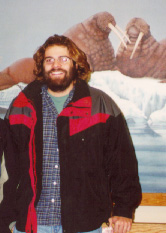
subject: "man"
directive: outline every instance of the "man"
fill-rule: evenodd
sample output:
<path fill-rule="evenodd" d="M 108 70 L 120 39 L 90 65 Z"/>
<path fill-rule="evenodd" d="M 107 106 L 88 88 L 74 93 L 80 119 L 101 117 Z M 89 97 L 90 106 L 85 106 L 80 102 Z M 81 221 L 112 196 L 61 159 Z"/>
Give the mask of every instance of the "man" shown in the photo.
<path fill-rule="evenodd" d="M 5 162 L 8 163 L 8 159 L 6 162 L 4 158 L 5 156 L 6 158 L 7 149 L 9 153 L 10 152 L 13 150 L 12 145 L 12 144 L 9 131 L 7 126 L 6 125 L 4 120 L 0 118 L 0 202 L 2 201 L 3 197 L 3 186 L 4 182 L 8 179 L 7 174 L 5 167 Z"/>
<path fill-rule="evenodd" d="M 138 174 L 137 162 L 132 142 L 123 115 L 111 98 L 101 91 L 88 86 L 87 82 L 90 78 L 91 73 L 85 54 L 70 40 L 63 36 L 54 35 L 47 40 L 37 51 L 34 55 L 36 80 L 27 86 L 12 103 L 7 114 L 6 119 L 9 123 L 15 147 L 15 169 L 15 179 L 9 176 L 9 180 L 12 184 L 12 198 L 8 193 L 10 186 L 6 187 L 4 202 L 11 203 L 10 213 L 4 218 L 5 213 L 0 219 L 5 219 L 0 223 L 4 233 L 8 232 L 6 227 L 13 221 L 17 222 L 13 233 L 23 232 L 44 233 L 59 232 L 71 233 L 84 232 L 101 232 L 101 226 L 103 222 L 109 222 L 111 227 L 113 223 L 115 232 L 124 233 L 130 230 L 133 212 L 138 205 L 141 198 L 141 191 Z"/>

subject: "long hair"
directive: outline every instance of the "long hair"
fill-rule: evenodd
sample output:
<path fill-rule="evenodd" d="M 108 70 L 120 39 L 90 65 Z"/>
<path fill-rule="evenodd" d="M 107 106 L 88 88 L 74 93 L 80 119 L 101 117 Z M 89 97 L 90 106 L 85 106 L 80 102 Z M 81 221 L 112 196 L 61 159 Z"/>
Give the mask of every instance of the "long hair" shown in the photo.
<path fill-rule="evenodd" d="M 43 45 L 39 47 L 35 54 L 33 56 L 34 62 L 35 60 L 35 67 L 33 72 L 36 77 L 37 80 L 43 81 L 43 65 L 45 53 L 45 50 L 49 47 L 56 45 L 59 46 L 64 46 L 68 48 L 69 54 L 73 61 L 77 66 L 77 78 L 84 80 L 88 82 L 90 80 L 91 72 L 89 64 L 87 61 L 87 59 L 86 55 L 83 51 L 79 49 L 73 41 L 66 37 L 62 35 L 57 35 L 55 34 L 47 39 Z"/>

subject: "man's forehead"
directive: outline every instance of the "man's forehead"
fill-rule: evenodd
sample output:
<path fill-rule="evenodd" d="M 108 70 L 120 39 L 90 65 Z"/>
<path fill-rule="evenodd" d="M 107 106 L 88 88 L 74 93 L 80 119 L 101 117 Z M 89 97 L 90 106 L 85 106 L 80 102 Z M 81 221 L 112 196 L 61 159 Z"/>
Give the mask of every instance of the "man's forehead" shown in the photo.
<path fill-rule="evenodd" d="M 67 50 L 68 52 L 68 48 L 66 46 L 62 45 L 49 45 L 46 49 L 45 51 L 52 50 Z"/>
<path fill-rule="evenodd" d="M 67 47 L 65 46 L 57 45 L 54 45 L 47 47 L 45 51 L 45 57 L 50 56 L 69 56 L 69 52 Z"/>

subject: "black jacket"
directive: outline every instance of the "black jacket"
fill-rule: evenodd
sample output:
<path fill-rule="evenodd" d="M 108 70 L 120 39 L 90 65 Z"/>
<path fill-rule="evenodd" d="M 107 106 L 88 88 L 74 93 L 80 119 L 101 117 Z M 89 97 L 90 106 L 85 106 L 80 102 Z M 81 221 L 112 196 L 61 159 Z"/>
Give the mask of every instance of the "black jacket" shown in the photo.
<path fill-rule="evenodd" d="M 0 119 L 0 153 L 1 159 L 3 154 L 4 154 L 5 160 L 5 165 L 7 170 L 8 176 L 15 180 L 15 174 L 13 168 L 15 163 L 14 158 L 13 143 L 10 130 L 6 121 L 2 119 Z M 12 219 L 13 211 L 11 211 L 11 207 L 13 206 L 12 192 L 13 188 L 12 180 L 8 180 L 4 185 L 3 189 L 4 195 L 3 193 L 3 198 L 4 198 L 0 204 L 0 233 L 5 233 L 10 232 L 8 227 L 11 219 Z M 10 198 L 11 198 L 11 201 L 12 202 L 8 202 Z M 5 189 L 8 192 L 4 192 Z M 5 193 L 5 198 L 4 196 Z"/>
<path fill-rule="evenodd" d="M 80 80 L 76 83 L 75 93 L 72 100 L 60 114 L 57 120 L 58 140 L 60 163 L 61 199 L 61 215 L 63 230 L 68 233 L 90 231 L 100 227 L 103 222 L 107 221 L 111 214 L 131 218 L 133 212 L 138 205 L 141 199 L 141 188 L 139 182 L 137 162 L 133 145 L 125 120 L 120 110 L 111 98 L 100 90 L 89 87 L 84 81 Z M 6 204 L 12 208 L 6 219 L 5 225 L 16 219 L 17 230 L 25 231 L 25 226 L 30 228 L 35 229 L 36 225 L 34 209 L 40 197 L 42 185 L 43 130 L 42 121 L 42 109 L 41 86 L 37 80 L 26 87 L 22 93 L 15 99 L 8 112 L 7 116 L 14 141 L 14 155 L 12 160 L 14 164 L 14 169 L 9 165 L 8 170 L 15 169 L 15 177 L 9 177 L 8 185 L 5 189 L 5 195 L 3 209 L 0 206 L 0 212 L 7 210 Z M 4 224 L 0 215 L 0 226 Z M 12 196 L 8 193 L 12 187 Z"/>
<path fill-rule="evenodd" d="M 7 130 L 5 123 L 5 121 L 4 120 L 0 118 L 0 161 L 1 161 L 4 150 L 6 148 L 7 134 L 8 133 Z"/>

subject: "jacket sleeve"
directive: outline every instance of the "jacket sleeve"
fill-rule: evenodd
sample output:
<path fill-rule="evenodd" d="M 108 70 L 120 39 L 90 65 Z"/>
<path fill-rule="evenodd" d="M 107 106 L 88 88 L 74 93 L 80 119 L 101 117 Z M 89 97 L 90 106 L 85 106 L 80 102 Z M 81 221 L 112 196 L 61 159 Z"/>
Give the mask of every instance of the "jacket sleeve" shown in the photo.
<path fill-rule="evenodd" d="M 15 155 L 11 137 L 9 127 L 7 120 L 5 120 L 6 125 L 5 127 L 6 135 L 5 133 L 4 144 L 4 152 L 5 164 L 8 176 L 8 180 L 4 183 L 3 188 L 3 199 L 1 203 L 0 204 L 0 232 L 6 233 L 10 232 L 9 227 L 10 223 L 16 220 L 15 202 L 16 190 L 18 183 L 18 172 L 16 158 L 16 153 Z"/>
<path fill-rule="evenodd" d="M 111 195 L 113 206 L 113 216 L 121 216 L 129 218 L 132 218 L 132 215 L 135 209 L 140 203 L 142 195 L 141 194 L 141 187 L 139 182 L 138 169 L 138 165 L 134 148 L 127 124 L 121 112 L 116 116 L 111 116 L 108 122 L 108 130 L 106 142 L 105 146 L 106 164 L 106 170 L 108 174 L 110 182 L 110 187 Z"/>

